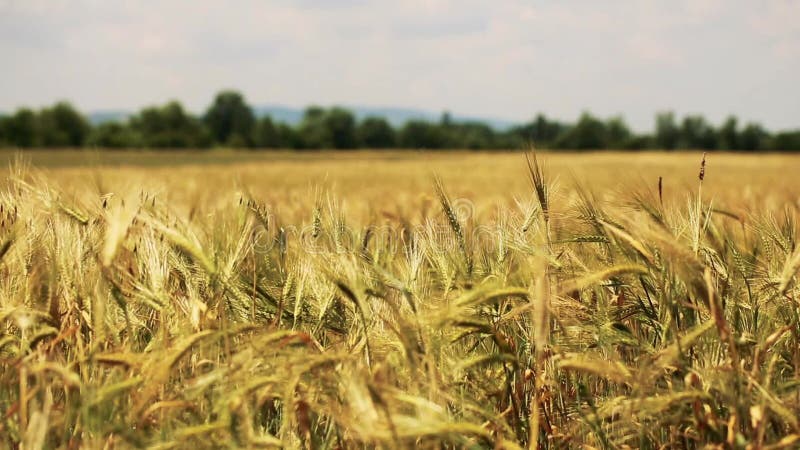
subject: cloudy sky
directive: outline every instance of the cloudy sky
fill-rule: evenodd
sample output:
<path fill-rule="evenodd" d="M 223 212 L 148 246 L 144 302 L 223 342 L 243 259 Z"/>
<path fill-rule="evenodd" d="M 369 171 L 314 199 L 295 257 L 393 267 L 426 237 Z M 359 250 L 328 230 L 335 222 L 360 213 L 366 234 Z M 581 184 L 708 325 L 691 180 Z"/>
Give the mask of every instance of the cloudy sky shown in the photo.
<path fill-rule="evenodd" d="M 8 111 L 22 105 L 39 106 L 66 98 L 84 110 L 137 108 L 176 97 L 194 111 L 201 111 L 219 88 L 239 88 L 252 103 L 303 106 L 309 103 L 408 107 L 525 121 L 538 111 L 570 121 L 586 109 L 603 116 L 622 114 L 637 130 L 651 129 L 655 111 L 669 108 L 679 113 L 701 113 L 718 123 L 729 113 L 775 128 L 800 127 L 800 0 L 535 1 L 509 0 L 275 0 L 271 1 L 223 0 L 0 0 L 0 110 Z"/>

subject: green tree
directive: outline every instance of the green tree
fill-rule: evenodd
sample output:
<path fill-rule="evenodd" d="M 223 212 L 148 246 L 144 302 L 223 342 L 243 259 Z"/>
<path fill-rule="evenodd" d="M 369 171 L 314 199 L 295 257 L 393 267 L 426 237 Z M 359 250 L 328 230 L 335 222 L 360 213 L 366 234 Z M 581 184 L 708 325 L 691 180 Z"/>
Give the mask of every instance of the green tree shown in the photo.
<path fill-rule="evenodd" d="M 305 110 L 304 115 L 299 127 L 299 131 L 302 143 L 301 144 L 302 148 L 315 149 L 330 148 L 333 144 L 333 140 L 326 122 L 326 110 L 317 106 L 310 106 Z"/>
<path fill-rule="evenodd" d="M 357 147 L 355 119 L 351 112 L 343 108 L 335 107 L 328 110 L 324 118 L 324 124 L 328 131 L 331 141 L 332 148 L 339 149 L 352 149 Z"/>
<path fill-rule="evenodd" d="M 303 141 L 296 129 L 284 123 L 279 123 L 276 127 L 278 143 L 280 141 L 280 148 L 288 148 L 299 149 L 303 148 Z"/>
<path fill-rule="evenodd" d="M 255 145 L 260 148 L 300 148 L 302 143 L 300 142 L 298 133 L 291 127 L 284 123 L 275 123 L 268 115 L 258 120 L 254 133 Z"/>
<path fill-rule="evenodd" d="M 654 140 L 653 136 L 647 134 L 639 135 L 633 135 L 619 147 L 622 149 L 629 150 L 641 150 L 651 148 L 653 148 L 653 144 Z"/>
<path fill-rule="evenodd" d="M 266 116 L 259 119 L 256 124 L 253 136 L 255 146 L 259 148 L 278 148 L 282 147 L 279 137 L 277 128 L 270 116 Z"/>
<path fill-rule="evenodd" d="M 676 148 L 678 144 L 680 133 L 678 126 L 676 124 L 675 117 L 673 112 L 661 112 L 656 115 L 656 127 L 654 139 L 654 144 L 661 149 L 672 150 Z"/>
<path fill-rule="evenodd" d="M 786 131 L 777 133 L 772 138 L 769 147 L 771 150 L 780 151 L 800 151 L 800 131 Z"/>
<path fill-rule="evenodd" d="M 563 124 L 556 121 L 548 120 L 545 115 L 539 113 L 534 120 L 526 124 L 513 129 L 512 133 L 518 136 L 523 143 L 531 143 L 537 146 L 547 147 L 552 145 L 559 136 L 566 131 L 567 127 Z"/>
<path fill-rule="evenodd" d="M 713 127 L 705 121 L 704 117 L 697 115 L 688 115 L 683 120 L 679 132 L 679 139 L 678 144 L 681 148 L 692 149 L 704 149 L 709 150 L 717 148 L 718 144 L 717 134 Z"/>
<path fill-rule="evenodd" d="M 522 139 L 519 134 L 515 133 L 515 129 L 511 129 L 501 132 L 495 132 L 494 137 L 493 148 L 498 149 L 520 149 L 527 148 L 529 141 Z"/>
<path fill-rule="evenodd" d="M 0 123 L 2 138 L 0 138 L 5 144 L 18 147 L 27 148 L 33 147 L 39 145 L 38 127 L 36 114 L 32 110 L 25 108 L 21 108 L 15 112 L 12 116 L 4 117 Z"/>
<path fill-rule="evenodd" d="M 555 144 L 556 147 L 560 148 L 582 150 L 607 148 L 609 142 L 608 131 L 604 122 L 596 118 L 587 112 L 584 112 L 576 124 L 558 138 Z"/>
<path fill-rule="evenodd" d="M 88 138 L 87 143 L 92 146 L 104 148 L 112 148 L 116 149 L 125 148 L 133 148 L 142 146 L 142 142 L 141 138 L 131 127 L 126 124 L 111 121 L 103 123 L 94 128 Z"/>
<path fill-rule="evenodd" d="M 468 122 L 456 125 L 448 134 L 448 147 L 461 148 L 473 150 L 496 148 L 494 129 L 482 122 Z"/>
<path fill-rule="evenodd" d="M 361 121 L 357 128 L 356 133 L 358 141 L 360 145 L 369 148 L 390 148 L 396 146 L 396 135 L 395 131 L 385 119 L 377 117 L 369 117 Z"/>
<path fill-rule="evenodd" d="M 451 113 L 448 111 L 444 111 L 441 116 L 439 124 L 443 127 L 446 128 L 452 126 L 454 123 Z"/>
<path fill-rule="evenodd" d="M 405 148 L 420 149 L 418 148 L 437 149 L 445 148 L 447 143 L 447 137 L 443 129 L 439 126 L 426 121 L 416 120 L 411 120 L 406 123 L 400 131 L 399 141 L 401 146 Z"/>
<path fill-rule="evenodd" d="M 217 94 L 212 104 L 205 113 L 203 120 L 216 143 L 236 147 L 253 145 L 253 131 L 256 121 L 252 108 L 246 103 L 244 97 L 237 91 L 222 91 Z"/>
<path fill-rule="evenodd" d="M 733 116 L 729 116 L 720 128 L 718 132 L 719 138 L 719 148 L 727 150 L 740 150 L 738 130 L 738 122 L 737 118 Z"/>
<path fill-rule="evenodd" d="M 91 130 L 88 121 L 67 102 L 59 102 L 52 107 L 43 109 L 39 114 L 38 120 L 38 124 L 40 140 L 40 145 L 47 147 L 79 147 L 83 145 Z"/>
<path fill-rule="evenodd" d="M 757 123 L 748 123 L 739 134 L 739 142 L 741 150 L 757 151 L 765 149 L 770 135 Z"/>
<path fill-rule="evenodd" d="M 3 148 L 9 146 L 9 143 L 7 137 L 7 124 L 8 118 L 5 114 L 0 114 L 0 148 Z"/>
<path fill-rule="evenodd" d="M 186 113 L 180 103 L 176 101 L 172 101 L 161 107 L 151 107 L 143 109 L 140 113 L 132 118 L 130 123 L 133 130 L 141 136 L 143 146 L 154 148 L 205 148 L 210 146 L 212 142 L 211 136 L 198 119 Z"/>
<path fill-rule="evenodd" d="M 0 148 L 7 147 L 11 145 L 10 140 L 8 136 L 8 128 L 10 120 L 10 117 L 0 113 Z"/>
<path fill-rule="evenodd" d="M 605 125 L 606 131 L 606 148 L 623 149 L 632 144 L 631 140 L 633 135 L 625 121 L 621 116 L 616 116 L 607 120 Z"/>

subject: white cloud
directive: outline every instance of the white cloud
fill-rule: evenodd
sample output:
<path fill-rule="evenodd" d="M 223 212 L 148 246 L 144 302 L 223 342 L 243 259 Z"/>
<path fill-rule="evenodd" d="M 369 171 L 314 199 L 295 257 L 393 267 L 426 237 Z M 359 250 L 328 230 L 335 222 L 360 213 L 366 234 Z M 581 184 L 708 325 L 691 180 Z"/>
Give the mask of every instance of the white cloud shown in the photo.
<path fill-rule="evenodd" d="M 391 2 L 362 0 L 191 1 L 0 0 L 0 57 L 9 64 L 0 73 L 0 110 L 48 103 L 58 98 L 70 98 L 83 108 L 134 108 L 176 97 L 197 111 L 205 106 L 219 87 L 241 88 L 251 101 L 303 105 L 312 102 L 403 106 L 450 110 L 476 115 L 526 119 L 539 111 L 570 120 L 586 108 L 603 115 L 622 113 L 638 128 L 649 128 L 655 110 L 668 107 L 705 113 L 716 120 L 731 112 L 778 127 L 795 126 L 800 108 L 792 74 L 799 70 L 798 2 L 775 0 L 763 7 L 746 1 L 722 2 L 718 0 L 531 2 L 523 0 L 411 0 Z"/>

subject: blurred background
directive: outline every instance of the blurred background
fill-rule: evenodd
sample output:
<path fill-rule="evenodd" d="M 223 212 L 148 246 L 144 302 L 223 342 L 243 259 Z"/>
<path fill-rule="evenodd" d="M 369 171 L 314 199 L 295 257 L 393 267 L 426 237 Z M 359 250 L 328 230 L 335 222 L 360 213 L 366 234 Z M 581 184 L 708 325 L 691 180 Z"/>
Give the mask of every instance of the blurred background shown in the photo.
<path fill-rule="evenodd" d="M 237 148 L 334 149 L 369 148 L 518 150 L 529 147 L 580 150 L 603 149 L 694 149 L 739 151 L 800 150 L 800 93 L 797 88 L 800 58 L 800 2 L 790 0 L 748 1 L 631 1 L 597 2 L 412 0 L 391 2 L 361 0 L 239 1 L 184 1 L 0 0 L 0 146 L 12 149 L 38 147 L 139 148 Z"/>

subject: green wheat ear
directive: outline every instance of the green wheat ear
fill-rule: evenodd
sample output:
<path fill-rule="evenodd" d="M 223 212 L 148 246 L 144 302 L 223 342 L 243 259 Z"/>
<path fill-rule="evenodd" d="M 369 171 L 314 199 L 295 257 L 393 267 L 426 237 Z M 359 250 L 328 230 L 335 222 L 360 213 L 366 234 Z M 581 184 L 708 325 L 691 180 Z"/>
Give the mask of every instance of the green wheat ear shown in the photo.
<path fill-rule="evenodd" d="M 464 230 L 459 220 L 445 191 L 444 187 L 440 178 L 435 177 L 435 186 L 436 192 L 443 210 L 448 220 L 448 224 L 455 235 L 465 264 L 468 278 L 472 275 L 473 269 L 473 258 L 471 250 L 469 249 Z"/>

